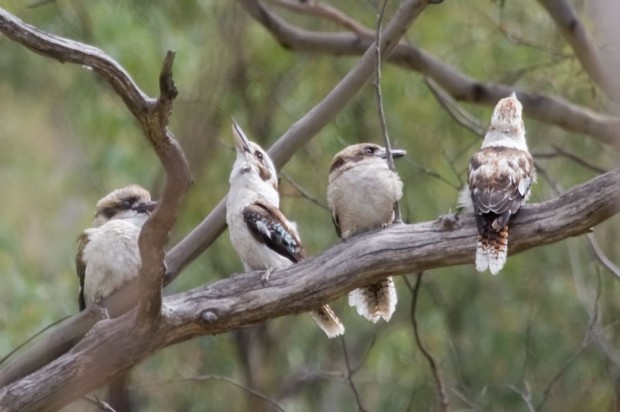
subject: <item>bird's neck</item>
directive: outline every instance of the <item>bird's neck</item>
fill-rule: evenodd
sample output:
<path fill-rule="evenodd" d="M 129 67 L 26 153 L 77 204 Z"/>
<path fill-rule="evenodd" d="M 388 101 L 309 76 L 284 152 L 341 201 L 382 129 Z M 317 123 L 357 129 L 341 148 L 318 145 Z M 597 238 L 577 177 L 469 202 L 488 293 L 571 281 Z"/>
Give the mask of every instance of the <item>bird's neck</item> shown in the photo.
<path fill-rule="evenodd" d="M 525 138 L 525 134 L 521 131 L 516 133 L 516 136 L 511 135 L 511 137 L 502 131 L 498 130 L 489 130 L 485 136 L 485 138 L 481 147 L 482 149 L 492 147 L 506 147 L 526 151 L 528 151 L 528 149 Z"/>

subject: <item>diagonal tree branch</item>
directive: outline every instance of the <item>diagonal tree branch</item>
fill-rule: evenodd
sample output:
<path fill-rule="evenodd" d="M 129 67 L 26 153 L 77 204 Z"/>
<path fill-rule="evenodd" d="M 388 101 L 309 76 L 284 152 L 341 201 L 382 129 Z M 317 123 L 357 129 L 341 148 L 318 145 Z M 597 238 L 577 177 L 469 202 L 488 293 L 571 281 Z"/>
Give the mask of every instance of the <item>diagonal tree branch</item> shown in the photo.
<path fill-rule="evenodd" d="M 132 330 L 134 311 L 115 319 L 99 321 L 84 338 L 66 354 L 26 377 L 0 389 L 0 404 L 10 410 L 57 409 L 74 399 L 106 383 L 113 375 L 126 371 L 153 353 L 167 346 L 198 336 L 222 333 L 272 318 L 306 311 L 335 299 L 353 289 L 379 280 L 387 273 L 402 274 L 475 261 L 476 224 L 472 214 L 457 219 L 443 219 L 411 225 L 396 225 L 380 230 L 359 235 L 339 244 L 317 256 L 283 270 L 276 271 L 271 275 L 269 287 L 265 288 L 257 272 L 231 277 L 179 294 L 164 298 L 162 321 L 157 323 L 149 335 Z M 511 224 L 510 253 L 514 254 L 535 247 L 552 243 L 588 232 L 594 226 L 620 211 L 620 168 L 597 177 L 547 202 L 524 206 Z"/>
<path fill-rule="evenodd" d="M 157 244 L 163 245 L 167 233 L 164 229 L 175 220 L 173 213 L 190 181 L 189 171 L 166 167 L 174 163 L 175 151 L 178 147 L 172 135 L 165 129 L 166 136 L 159 135 L 151 137 L 148 133 L 149 128 L 161 129 L 166 126 L 172 100 L 176 94 L 170 72 L 173 55 L 167 55 L 160 79 L 161 97 L 157 100 L 148 98 L 138 87 L 120 65 L 99 49 L 73 41 L 49 35 L 23 23 L 19 19 L 0 9 L 0 31 L 12 39 L 39 53 L 63 61 L 68 61 L 89 66 L 106 80 L 123 99 L 128 108 L 140 122 L 166 169 L 168 178 L 160 206 L 150 219 L 143 229 L 144 236 L 140 236 L 141 253 L 145 253 L 144 246 L 153 251 L 147 259 L 143 256 L 142 272 L 148 272 L 147 276 L 139 276 L 142 284 L 140 289 L 151 291 L 141 298 L 141 312 L 147 318 L 159 313 L 158 301 L 161 270 L 160 249 L 150 249 Z M 341 82 L 328 95 L 281 137 L 269 152 L 277 167 L 283 166 L 301 146 L 306 143 L 344 107 L 372 75 L 374 64 L 374 48 L 369 47 L 369 51 Z M 0 387 L 41 367 L 63 353 L 82 337 L 99 319 L 98 315 L 90 311 L 85 311 L 69 319 L 52 332 L 49 337 L 6 366 L 0 373 Z M 171 283 L 182 269 L 207 248 L 225 230 L 225 199 L 223 199 L 201 224 L 167 254 L 165 262 L 167 269 L 164 285 Z M 382 39 L 382 49 L 385 55 L 392 49 L 412 21 L 423 11 L 427 4 L 425 0 L 408 0 L 401 5 L 387 26 Z M 105 302 L 112 316 L 117 316 L 129 309 L 136 300 L 136 286 L 132 285 L 114 294 Z M 241 0 L 242 6 L 251 13 L 260 13 L 260 5 L 254 0 Z M 152 229 L 163 229 L 155 234 Z M 182 183 L 174 185 L 175 179 Z"/>
<path fill-rule="evenodd" d="M 538 0 L 542 7 L 546 10 L 557 26 L 562 35 L 570 45 L 574 52 L 583 69 L 595 83 L 599 86 L 600 90 L 616 102 L 620 102 L 620 95 L 611 79 L 609 70 L 602 60 L 600 53 L 576 12 L 570 3 L 566 0 Z"/>
<path fill-rule="evenodd" d="M 370 40 L 359 61 L 325 97 L 278 139 L 268 152 L 278 170 L 305 144 L 342 110 L 364 85 L 373 74 L 375 61 L 374 36 Z M 223 199 L 209 215 L 188 235 L 168 253 L 166 260 L 168 271 L 164 284 L 172 281 L 188 263 L 192 261 L 210 245 L 225 229 L 225 199 Z M 407 0 L 402 3 L 383 31 L 380 46 L 383 58 L 390 54 L 408 27 L 429 3 L 425 0 Z M 260 21 L 267 12 L 258 0 L 239 0 L 240 5 L 252 16 Z"/>
<path fill-rule="evenodd" d="M 388 62 L 420 73 L 433 80 L 454 99 L 479 104 L 494 106 L 498 100 L 514 92 L 514 88 L 500 84 L 480 82 L 444 63 L 434 56 L 419 48 L 400 42 L 388 58 Z M 603 143 L 620 148 L 620 118 L 599 114 L 578 106 L 556 97 L 517 90 L 518 96 L 523 105 L 525 114 L 531 118 L 544 122 L 554 124 L 569 131 L 588 135 Z M 259 12 L 251 14 L 255 19 L 268 30 L 283 47 L 290 50 L 318 53 L 337 56 L 359 55 L 365 52 L 374 40 L 374 31 L 367 28 L 360 36 L 360 31 L 352 32 L 324 32 L 305 30 L 292 25 L 268 9 L 261 7 Z"/>

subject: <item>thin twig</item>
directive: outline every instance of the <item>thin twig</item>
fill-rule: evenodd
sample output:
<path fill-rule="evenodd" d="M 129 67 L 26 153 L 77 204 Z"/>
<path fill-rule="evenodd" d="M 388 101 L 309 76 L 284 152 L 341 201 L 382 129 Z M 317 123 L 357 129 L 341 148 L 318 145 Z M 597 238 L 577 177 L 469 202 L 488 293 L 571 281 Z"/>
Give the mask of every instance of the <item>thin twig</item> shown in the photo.
<path fill-rule="evenodd" d="M 280 171 L 279 175 L 286 181 L 296 190 L 301 194 L 301 196 L 325 210 L 330 211 L 329 206 L 323 202 L 317 197 L 310 193 L 305 189 L 301 185 L 286 174 Z"/>
<path fill-rule="evenodd" d="M 10 352 L 0 360 L 0 365 L 10 358 L 11 356 L 37 337 L 39 336 L 52 327 L 57 325 L 70 317 L 71 316 L 66 316 L 48 325 L 30 337 Z"/>
<path fill-rule="evenodd" d="M 424 82 L 435 98 L 436 100 L 456 122 L 479 137 L 485 137 L 486 129 L 480 121 L 455 101 L 456 100 L 444 90 L 430 77 L 424 77 Z"/>
<path fill-rule="evenodd" d="M 212 380 L 221 381 L 232 385 L 252 395 L 269 403 L 275 407 L 280 411 L 284 412 L 285 410 L 278 402 L 267 395 L 263 393 L 238 382 L 235 380 L 224 376 L 211 374 L 203 375 L 170 380 L 166 381 L 140 385 L 139 387 L 144 388 L 159 386 L 166 386 L 173 383 L 192 382 L 202 382 Z"/>
<path fill-rule="evenodd" d="M 437 387 L 438 397 L 440 402 L 441 410 L 445 412 L 448 410 L 449 403 L 445 391 L 445 387 L 436 364 L 436 362 L 433 357 L 424 346 L 421 340 L 416 319 L 416 312 L 418 296 L 421 285 L 421 283 L 424 272 L 419 272 L 416 278 L 416 282 L 413 287 L 407 277 L 404 277 L 406 283 L 413 295 L 410 313 L 415 339 L 418 347 L 426 359 L 430 367 Z"/>
<path fill-rule="evenodd" d="M 382 58 L 381 53 L 381 39 L 382 23 L 387 3 L 388 0 L 384 0 L 383 4 L 377 17 L 376 26 L 376 31 L 375 50 L 376 54 L 375 67 L 375 80 L 373 84 L 376 92 L 377 107 L 381 128 L 383 138 L 387 156 L 386 157 L 389 169 L 396 174 L 392 153 L 391 144 L 387 128 L 387 124 L 384 111 L 381 84 L 381 62 Z M 394 223 L 401 223 L 402 221 L 401 217 L 400 202 L 397 200 L 394 204 Z"/>
<path fill-rule="evenodd" d="M 509 389 L 520 396 L 520 397 L 526 405 L 528 409 L 529 412 L 536 412 L 536 408 L 532 402 L 532 397 L 528 387 L 526 385 L 526 388 L 527 392 L 524 392 L 520 389 L 514 385 L 506 385 L 508 386 L 504 386 Z"/>
<path fill-rule="evenodd" d="M 591 163 L 585 160 L 578 155 L 570 152 L 563 148 L 556 145 L 553 145 L 554 150 L 550 152 L 533 153 L 534 158 L 551 158 L 559 156 L 565 157 L 586 168 L 600 174 L 605 173 L 609 170 L 604 169 L 597 165 Z"/>
<path fill-rule="evenodd" d="M 352 378 L 356 371 L 351 367 L 349 356 L 347 348 L 346 343 L 343 336 L 340 336 L 347 372 L 346 379 L 353 393 L 357 403 L 358 408 L 360 412 L 365 412 L 366 410 L 363 405 L 360 395 L 352 379 Z"/>
<path fill-rule="evenodd" d="M 106 402 L 101 400 L 95 395 L 95 399 L 90 398 L 86 396 L 80 398 L 83 400 L 91 404 L 96 406 L 99 410 L 109 412 L 116 412 L 116 410 Z"/>
<path fill-rule="evenodd" d="M 270 0 L 270 2 L 278 6 L 303 14 L 323 18 L 351 31 L 360 37 L 367 34 L 368 29 L 360 23 L 340 10 L 331 5 L 315 1 L 306 2 L 302 1 L 280 0 Z"/>
<path fill-rule="evenodd" d="M 587 236 L 592 248 L 601 264 L 611 272 L 614 276 L 616 280 L 620 280 L 620 268 L 613 263 L 605 254 L 598 243 L 595 237 L 591 232 Z"/>
<path fill-rule="evenodd" d="M 482 411 L 480 407 L 475 403 L 467 398 L 463 393 L 454 387 L 451 387 L 450 390 L 453 393 L 463 402 L 472 409 L 477 412 L 481 412 Z"/>
<path fill-rule="evenodd" d="M 564 374 L 574 362 L 588 347 L 592 341 L 592 337 L 597 335 L 595 329 L 597 327 L 599 318 L 598 314 L 599 310 L 598 307 L 601 294 L 601 286 L 600 277 L 597 277 L 597 286 L 595 299 L 593 303 L 593 308 L 590 317 L 589 324 L 579 349 L 565 361 L 563 365 L 551 379 L 543 392 L 543 396 L 536 407 L 536 411 L 540 411 L 547 400 L 554 385 Z"/>
<path fill-rule="evenodd" d="M 415 167 L 417 171 L 430 177 L 434 178 L 443 183 L 444 183 L 457 191 L 461 189 L 461 185 L 456 185 L 436 171 L 432 170 L 425 166 L 408 157 L 404 157 L 404 162 Z M 402 178 L 403 181 L 406 181 L 415 176 L 415 172 Z"/>

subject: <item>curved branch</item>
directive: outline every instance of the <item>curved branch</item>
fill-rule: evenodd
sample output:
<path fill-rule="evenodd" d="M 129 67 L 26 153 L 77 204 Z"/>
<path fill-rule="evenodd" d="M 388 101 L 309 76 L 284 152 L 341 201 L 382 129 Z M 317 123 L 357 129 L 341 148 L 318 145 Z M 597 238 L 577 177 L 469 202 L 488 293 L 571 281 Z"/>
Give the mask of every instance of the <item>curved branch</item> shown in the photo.
<path fill-rule="evenodd" d="M 394 225 L 385 229 L 360 235 L 338 244 L 324 253 L 271 275 L 268 288 L 264 286 L 258 273 L 249 273 L 224 279 L 165 299 L 162 319 L 149 335 L 132 330 L 134 311 L 116 319 L 101 321 L 70 351 L 43 368 L 20 380 L 0 389 L 0 403 L 9 410 L 58 409 L 73 399 L 106 383 L 110 376 L 126 371 L 151 354 L 165 347 L 197 336 L 221 333 L 273 318 L 306 311 L 335 299 L 353 289 L 380 279 L 387 273 L 401 274 L 465 263 L 473 263 L 475 254 L 476 226 L 473 214 L 457 218 L 442 218 L 435 221 L 409 225 Z M 525 205 L 511 223 L 510 250 L 512 254 L 588 232 L 593 227 L 620 211 L 620 167 L 574 188 L 554 199 L 540 204 Z"/>
<path fill-rule="evenodd" d="M 141 119 L 148 113 L 149 104 L 153 104 L 153 100 L 140 90 L 131 77 L 117 62 L 101 50 L 96 47 L 46 33 L 21 21 L 21 20 L 0 8 L 0 31 L 9 38 L 41 55 L 53 58 L 61 62 L 69 62 L 85 66 L 93 70 L 109 83 L 116 92 L 123 100 L 128 108 L 136 118 Z"/>
<path fill-rule="evenodd" d="M 455 99 L 473 103 L 494 106 L 498 100 L 512 93 L 515 89 L 500 84 L 480 82 L 444 63 L 426 51 L 400 42 L 389 57 L 388 62 L 420 73 L 432 79 Z M 598 114 L 558 98 L 524 91 L 517 91 L 519 99 L 523 104 L 525 114 L 531 118 L 544 122 L 554 124 L 569 131 L 588 135 L 606 144 L 620 148 L 620 118 Z M 284 48 L 299 51 L 320 53 L 337 56 L 350 55 L 359 55 L 365 52 L 372 43 L 375 34 L 369 28 L 361 34 L 358 29 L 355 33 L 341 32 L 319 32 L 302 29 L 288 23 L 274 13 L 261 6 L 260 12 L 251 13 L 254 18 L 269 31 L 272 35 Z"/>
<path fill-rule="evenodd" d="M 179 203 L 188 189 L 192 179 L 184 153 L 173 135 L 167 128 L 172 109 L 172 103 L 178 94 L 172 78 L 172 65 L 174 58 L 174 52 L 169 51 L 165 57 L 160 77 L 160 96 L 156 99 L 150 98 L 142 92 L 129 75 L 116 61 L 99 49 L 82 43 L 48 34 L 24 22 L 0 8 L 0 31 L 16 42 L 25 46 L 39 54 L 64 62 L 69 62 L 90 67 L 109 83 L 141 125 L 143 131 L 160 160 L 166 172 L 166 184 L 158 207 L 145 224 L 140 235 L 139 244 L 142 264 L 139 279 L 142 292 L 140 298 L 140 318 L 149 319 L 155 318 L 159 312 L 161 304 L 161 288 L 165 271 L 163 262 L 168 235 L 174 224 Z"/>

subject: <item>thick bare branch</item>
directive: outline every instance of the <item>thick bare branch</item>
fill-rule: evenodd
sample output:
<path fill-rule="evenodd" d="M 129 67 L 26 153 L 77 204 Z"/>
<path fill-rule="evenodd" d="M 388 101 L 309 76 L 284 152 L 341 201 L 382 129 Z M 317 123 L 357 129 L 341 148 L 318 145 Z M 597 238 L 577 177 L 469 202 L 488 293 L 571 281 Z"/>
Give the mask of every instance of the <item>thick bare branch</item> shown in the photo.
<path fill-rule="evenodd" d="M 159 349 L 196 336 L 221 333 L 276 317 L 305 311 L 335 299 L 353 289 L 380 279 L 387 273 L 402 274 L 446 266 L 473 262 L 477 234 L 474 216 L 466 215 L 456 219 L 445 219 L 411 225 L 392 225 L 385 229 L 359 235 L 337 245 L 320 255 L 272 274 L 267 289 L 256 272 L 228 278 L 187 292 L 164 298 L 163 320 L 155 325 L 151 334 L 145 334 L 133 329 L 134 311 L 112 320 L 101 321 L 70 351 L 53 362 L 24 378 L 0 389 L 0 403 L 8 410 L 57 409 L 71 400 L 104 384 L 114 375 L 127 370 Z M 555 199 L 539 204 L 525 205 L 512 222 L 510 250 L 512 254 L 588 232 L 594 226 L 620 211 L 620 169 L 616 169 L 572 189 Z"/>
<path fill-rule="evenodd" d="M 619 102 L 620 95 L 616 89 L 614 84 L 611 80 L 610 73 L 603 61 L 597 47 L 590 36 L 573 7 L 567 0 L 537 0 L 545 8 L 549 15 L 554 21 L 562 35 L 570 45 L 574 52 L 583 69 L 605 94 L 615 101 Z"/>
<path fill-rule="evenodd" d="M 444 90 L 455 99 L 473 103 L 494 106 L 498 100 L 516 91 L 511 87 L 500 84 L 480 82 L 444 63 L 426 51 L 401 42 L 395 48 L 388 58 L 388 62 L 420 73 L 432 79 Z M 595 113 L 556 97 L 517 90 L 517 94 L 524 107 L 524 113 L 531 118 L 559 126 L 569 131 L 588 135 L 606 144 L 620 148 L 620 118 Z M 252 14 L 254 18 L 266 28 L 283 47 L 292 50 L 319 53 L 336 56 L 357 55 L 364 53 L 374 40 L 374 31 L 368 28 L 361 36 L 359 31 L 354 33 L 340 32 L 320 32 L 301 29 L 290 24 L 269 10 L 262 8 L 260 13 Z"/>

